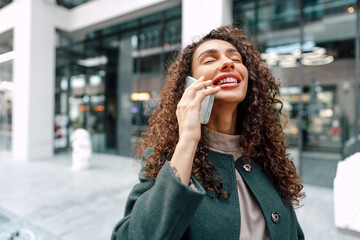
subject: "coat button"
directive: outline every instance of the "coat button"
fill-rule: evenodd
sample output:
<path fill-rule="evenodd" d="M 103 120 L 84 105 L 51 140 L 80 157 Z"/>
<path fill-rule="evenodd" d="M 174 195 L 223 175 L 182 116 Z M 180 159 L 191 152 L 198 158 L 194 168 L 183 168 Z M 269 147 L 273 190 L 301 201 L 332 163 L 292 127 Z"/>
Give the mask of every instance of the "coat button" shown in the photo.
<path fill-rule="evenodd" d="M 243 165 L 243 169 L 248 172 L 250 172 L 252 169 L 252 165 L 248 163 L 247 163 Z"/>
<path fill-rule="evenodd" d="M 280 219 L 280 217 L 278 213 L 277 212 L 273 212 L 271 215 L 272 220 L 274 223 L 278 223 Z"/>

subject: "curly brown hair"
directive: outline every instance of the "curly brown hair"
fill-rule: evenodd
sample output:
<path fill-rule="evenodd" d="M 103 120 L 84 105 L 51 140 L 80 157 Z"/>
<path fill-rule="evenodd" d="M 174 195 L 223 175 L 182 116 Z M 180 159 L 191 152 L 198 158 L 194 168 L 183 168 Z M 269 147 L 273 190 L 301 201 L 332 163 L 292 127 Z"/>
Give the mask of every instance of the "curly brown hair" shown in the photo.
<path fill-rule="evenodd" d="M 247 94 L 243 102 L 239 103 L 237 110 L 237 129 L 240 136 L 240 141 L 245 159 L 257 162 L 278 191 L 285 203 L 298 205 L 300 199 L 305 195 L 301 191 L 303 187 L 292 160 L 286 152 L 283 130 L 278 116 L 282 114 L 282 101 L 275 97 L 279 94 L 279 87 L 269 69 L 261 60 L 258 50 L 243 33 L 240 29 L 230 26 L 223 26 L 210 32 L 200 40 L 189 45 L 180 51 L 168 69 L 167 81 L 160 94 L 160 104 L 154 111 L 149 121 L 149 130 L 143 133 L 138 144 L 135 157 L 140 158 L 147 147 L 154 153 L 145 159 L 145 176 L 154 180 L 165 161 L 170 161 L 179 139 L 178 124 L 176 114 L 177 105 L 183 95 L 186 76 L 191 75 L 192 58 L 195 51 L 203 42 L 214 39 L 227 41 L 235 47 L 243 58 L 243 62 L 249 73 Z M 195 155 L 192 170 L 192 174 L 202 185 L 208 191 L 214 192 L 216 196 L 228 197 L 228 193 L 223 190 L 223 184 L 212 164 L 206 159 L 207 151 L 204 142 L 200 140 Z M 279 109 L 274 105 L 280 105 Z"/>

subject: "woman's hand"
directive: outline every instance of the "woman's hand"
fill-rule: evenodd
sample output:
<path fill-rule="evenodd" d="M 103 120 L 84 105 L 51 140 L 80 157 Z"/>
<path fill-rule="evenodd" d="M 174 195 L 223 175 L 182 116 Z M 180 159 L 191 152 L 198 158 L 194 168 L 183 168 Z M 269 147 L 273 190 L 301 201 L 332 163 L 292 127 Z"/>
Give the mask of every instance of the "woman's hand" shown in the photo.
<path fill-rule="evenodd" d="M 220 87 L 212 87 L 205 89 L 201 91 L 196 96 L 196 92 L 207 86 L 212 86 L 212 80 L 205 81 L 203 75 L 199 80 L 189 86 L 185 91 L 182 97 L 177 106 L 176 114 L 177 116 L 179 128 L 179 141 L 190 141 L 199 142 L 201 135 L 200 111 L 201 107 L 201 103 L 206 96 L 217 93 L 220 89 Z"/>
<path fill-rule="evenodd" d="M 212 85 L 212 80 L 205 81 L 204 77 L 200 77 L 199 80 L 189 86 L 185 91 L 177 106 L 176 114 L 177 116 L 179 128 L 179 141 L 175 149 L 174 153 L 170 162 L 174 165 L 178 172 L 182 183 L 188 187 L 194 157 L 198 143 L 201 137 L 201 130 L 200 115 L 201 103 L 206 96 L 217 93 L 220 89 L 219 87 L 211 87 L 203 90 L 196 94 L 200 90 L 205 87 Z"/>

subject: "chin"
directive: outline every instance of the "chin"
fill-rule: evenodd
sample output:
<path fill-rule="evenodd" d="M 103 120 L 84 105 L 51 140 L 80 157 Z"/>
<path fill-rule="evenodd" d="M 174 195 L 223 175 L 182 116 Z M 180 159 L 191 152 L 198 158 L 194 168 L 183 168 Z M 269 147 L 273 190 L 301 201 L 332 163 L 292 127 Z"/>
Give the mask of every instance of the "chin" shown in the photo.
<path fill-rule="evenodd" d="M 221 95 L 216 94 L 215 97 L 215 101 L 221 103 L 219 102 L 226 103 L 239 103 L 243 101 L 244 101 L 245 97 L 243 94 L 239 94 L 232 96 L 228 94 L 224 96 L 225 95 L 219 94 Z"/>

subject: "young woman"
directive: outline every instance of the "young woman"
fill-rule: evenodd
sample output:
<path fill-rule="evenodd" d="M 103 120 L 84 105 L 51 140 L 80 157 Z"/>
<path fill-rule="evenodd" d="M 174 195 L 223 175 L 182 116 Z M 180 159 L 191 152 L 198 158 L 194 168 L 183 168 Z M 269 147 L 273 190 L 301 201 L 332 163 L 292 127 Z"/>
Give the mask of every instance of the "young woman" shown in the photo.
<path fill-rule="evenodd" d="M 298 223 L 293 208 L 303 196 L 301 183 L 293 163 L 286 152 L 282 127 L 278 118 L 282 107 L 278 111 L 275 105 L 282 106 L 282 102 L 275 97 L 279 91 L 279 87 L 267 66 L 262 63 L 257 49 L 239 29 L 230 26 L 226 26 L 214 30 L 200 40 L 184 48 L 179 54 L 168 70 L 167 82 L 161 92 L 159 106 L 154 112 L 149 122 L 150 129 L 142 135 L 137 154 L 142 157 L 143 167 L 139 175 L 140 181 L 133 189 L 128 199 L 124 217 L 116 226 L 112 236 L 112 240 L 129 239 L 168 239 L 172 240 L 181 239 L 237 239 L 304 239 L 303 233 Z M 216 94 L 209 123 L 201 126 L 200 119 L 201 101 L 209 94 Z M 184 90 L 185 80 L 189 75 L 199 80 Z"/>

